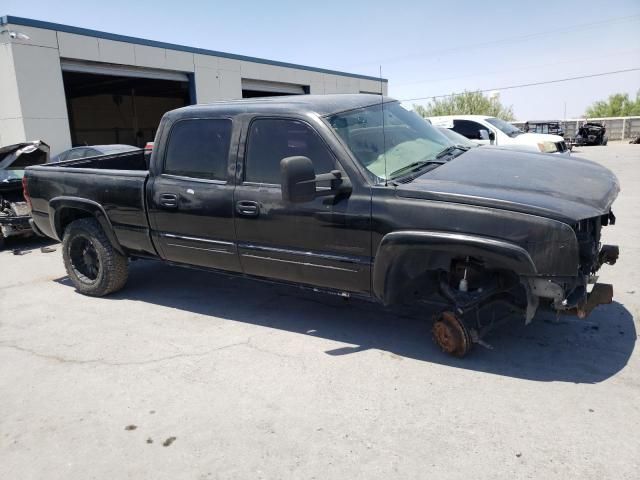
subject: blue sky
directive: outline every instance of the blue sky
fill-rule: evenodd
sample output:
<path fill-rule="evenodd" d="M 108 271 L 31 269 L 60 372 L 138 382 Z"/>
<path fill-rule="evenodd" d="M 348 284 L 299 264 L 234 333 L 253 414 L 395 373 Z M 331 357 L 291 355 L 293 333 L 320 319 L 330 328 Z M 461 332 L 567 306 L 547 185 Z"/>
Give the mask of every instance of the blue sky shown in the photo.
<path fill-rule="evenodd" d="M 486 89 L 630 68 L 640 67 L 640 0 L 537 2 L 492 2 L 462 1 L 458 2 L 327 0 L 316 2 L 275 0 L 265 1 L 127 1 L 115 0 L 96 2 L 68 0 L 63 2 L 16 0 L 2 0 L 0 15 L 8 14 L 180 44 L 376 76 L 380 65 L 389 82 L 389 95 L 401 99 L 437 95 L 466 90 Z M 634 96 L 640 88 L 640 70 L 629 73 L 541 86 L 500 91 L 500 99 L 511 106 L 519 119 L 563 116 L 565 107 L 568 116 L 580 116 L 590 103 L 616 92 L 626 92 Z"/>

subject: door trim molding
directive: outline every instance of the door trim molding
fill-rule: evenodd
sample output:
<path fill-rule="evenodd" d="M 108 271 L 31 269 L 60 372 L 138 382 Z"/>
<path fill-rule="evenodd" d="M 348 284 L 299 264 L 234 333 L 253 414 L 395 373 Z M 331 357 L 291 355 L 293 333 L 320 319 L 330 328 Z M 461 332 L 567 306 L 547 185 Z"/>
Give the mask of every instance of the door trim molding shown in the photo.
<path fill-rule="evenodd" d="M 178 244 L 171 243 L 167 243 L 168 246 L 184 248 L 202 251 L 213 252 L 211 253 L 230 254 L 235 254 L 235 252 L 224 250 L 210 248 L 206 248 L 196 247 Z"/>
<path fill-rule="evenodd" d="M 358 270 L 319 264 L 314 263 L 291 260 L 282 259 L 264 256 L 259 255 L 247 254 L 241 254 L 242 257 L 270 261 L 293 264 L 299 265 L 307 267 L 312 267 L 332 270 L 343 271 L 353 273 L 358 273 Z"/>
<path fill-rule="evenodd" d="M 235 242 L 216 240 L 208 239 L 200 237 L 195 237 L 178 235 L 169 233 L 160 233 L 160 236 L 166 238 L 184 240 L 190 241 L 194 241 L 206 243 L 217 245 L 231 246 L 235 246 Z M 176 246 L 183 246 L 181 245 L 173 245 Z"/>
<path fill-rule="evenodd" d="M 237 247 L 255 251 L 278 253 L 300 256 L 304 258 L 313 258 L 353 264 L 370 266 L 372 262 L 372 258 L 353 255 L 344 255 L 324 253 L 304 250 L 289 249 L 241 242 Z M 296 262 L 302 264 L 303 262 Z"/>

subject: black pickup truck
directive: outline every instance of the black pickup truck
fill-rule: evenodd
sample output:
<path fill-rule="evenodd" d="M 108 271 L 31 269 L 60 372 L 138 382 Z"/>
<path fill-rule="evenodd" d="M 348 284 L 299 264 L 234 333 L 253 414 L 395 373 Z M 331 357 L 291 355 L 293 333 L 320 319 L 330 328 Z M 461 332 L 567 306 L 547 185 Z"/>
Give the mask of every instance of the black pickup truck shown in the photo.
<path fill-rule="evenodd" d="M 63 242 L 64 261 L 69 276 L 81 294 L 104 296 L 125 286 L 129 257 L 158 258 L 168 262 L 301 285 L 345 296 L 359 295 L 387 305 L 402 302 L 440 302 L 433 329 L 435 341 L 447 352 L 461 357 L 496 324 L 478 312 L 501 303 L 522 312 L 529 323 L 541 302 L 554 309 L 586 316 L 597 304 L 612 302 L 612 286 L 600 284 L 588 289 L 602 263 L 616 263 L 617 247 L 600 245 L 601 227 L 615 222 L 611 206 L 619 191 L 618 180 L 608 169 L 586 160 L 498 149 L 468 149 L 455 145 L 418 116 L 391 99 L 373 95 L 312 95 L 233 101 L 186 107 L 166 113 L 160 124 L 149 166 L 142 151 L 27 168 L 24 193 L 31 203 L 35 230 Z"/>

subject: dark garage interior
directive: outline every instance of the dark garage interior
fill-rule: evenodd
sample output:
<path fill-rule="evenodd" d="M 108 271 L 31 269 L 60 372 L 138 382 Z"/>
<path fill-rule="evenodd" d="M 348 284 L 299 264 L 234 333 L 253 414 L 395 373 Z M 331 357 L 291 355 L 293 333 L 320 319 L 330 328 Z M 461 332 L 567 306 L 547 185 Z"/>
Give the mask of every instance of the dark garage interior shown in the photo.
<path fill-rule="evenodd" d="M 63 71 L 63 78 L 68 111 L 72 145 L 126 144 L 143 147 L 146 142 L 153 141 L 160 120 L 164 112 L 191 104 L 189 82 L 154 78 L 146 78 L 67 71 Z"/>
<path fill-rule="evenodd" d="M 270 97 L 275 96 L 298 95 L 310 94 L 310 87 L 307 85 L 292 84 L 288 83 L 267 81 L 251 79 L 242 79 L 242 98 Z"/>

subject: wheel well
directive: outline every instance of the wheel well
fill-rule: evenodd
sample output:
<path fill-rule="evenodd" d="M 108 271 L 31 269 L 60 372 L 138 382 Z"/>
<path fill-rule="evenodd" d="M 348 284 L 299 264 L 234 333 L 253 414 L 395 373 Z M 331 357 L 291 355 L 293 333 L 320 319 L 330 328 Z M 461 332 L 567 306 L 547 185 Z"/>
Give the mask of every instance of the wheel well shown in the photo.
<path fill-rule="evenodd" d="M 441 292 L 441 287 L 440 283 L 444 274 L 451 287 L 456 289 L 460 286 L 460 281 L 464 278 L 468 289 L 487 288 L 486 282 L 491 281 L 496 281 L 501 285 L 518 285 L 518 275 L 513 271 L 492 265 L 481 257 L 456 256 L 448 258 L 448 266 L 440 265 L 428 270 L 423 270 L 420 274 L 413 276 L 405 276 L 404 281 L 394 293 L 394 299 L 406 302 L 425 300 L 435 294 Z"/>
<path fill-rule="evenodd" d="M 74 221 L 82 218 L 86 218 L 95 217 L 92 213 L 86 210 L 75 208 L 70 207 L 66 207 L 61 210 L 58 214 L 58 223 L 57 228 L 59 237 L 61 240 L 68 225 Z"/>

